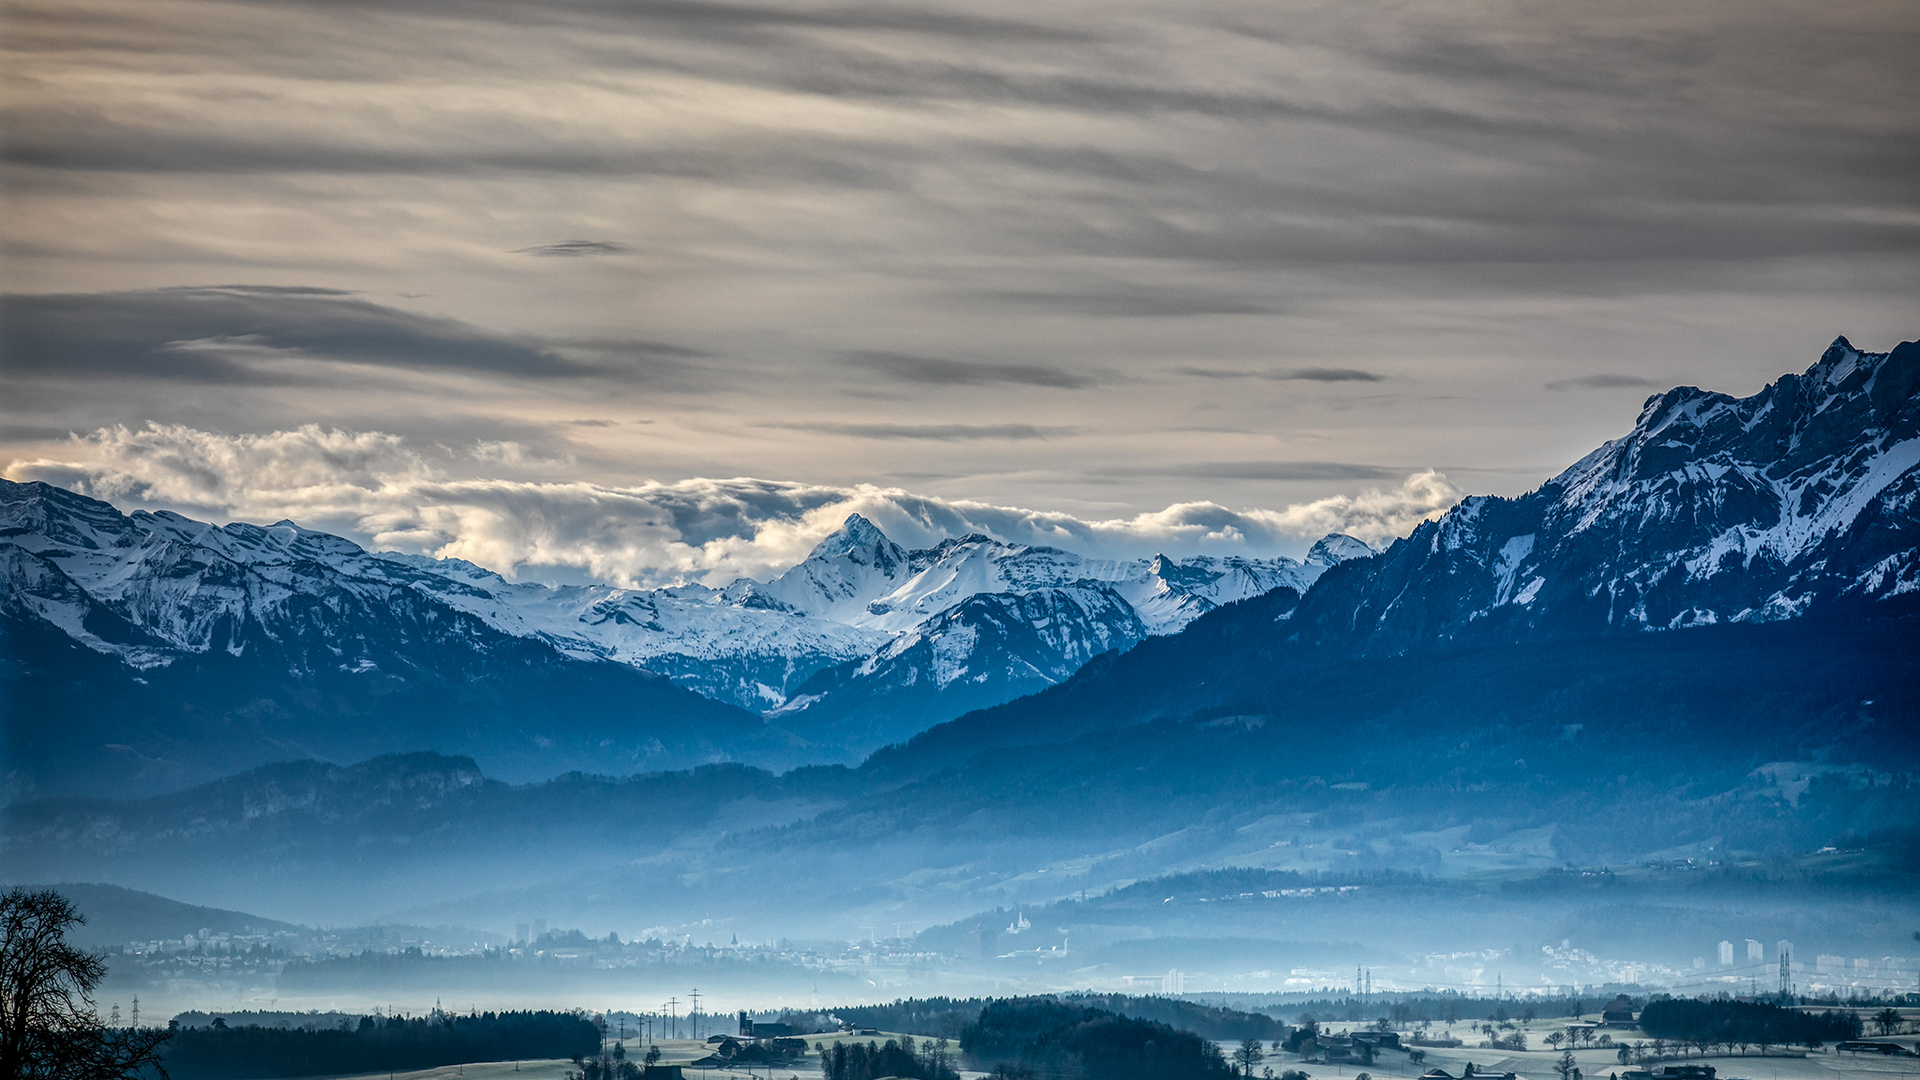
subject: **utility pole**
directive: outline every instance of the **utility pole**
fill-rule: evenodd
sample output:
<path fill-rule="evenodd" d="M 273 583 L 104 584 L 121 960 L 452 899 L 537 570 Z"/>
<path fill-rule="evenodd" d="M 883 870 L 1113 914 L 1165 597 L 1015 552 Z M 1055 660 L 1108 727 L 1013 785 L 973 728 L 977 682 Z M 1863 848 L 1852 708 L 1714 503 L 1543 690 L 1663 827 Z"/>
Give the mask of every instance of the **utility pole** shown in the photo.
<path fill-rule="evenodd" d="M 692 1036 L 696 1041 L 700 1038 L 699 1027 L 699 1018 L 701 1014 L 700 1005 L 701 993 L 695 987 L 691 992 L 690 1021 L 693 1027 Z"/>
<path fill-rule="evenodd" d="M 676 997 L 671 997 L 667 1003 L 670 1012 L 671 1030 L 671 1037 L 677 1040 L 677 1007 L 679 1003 Z"/>

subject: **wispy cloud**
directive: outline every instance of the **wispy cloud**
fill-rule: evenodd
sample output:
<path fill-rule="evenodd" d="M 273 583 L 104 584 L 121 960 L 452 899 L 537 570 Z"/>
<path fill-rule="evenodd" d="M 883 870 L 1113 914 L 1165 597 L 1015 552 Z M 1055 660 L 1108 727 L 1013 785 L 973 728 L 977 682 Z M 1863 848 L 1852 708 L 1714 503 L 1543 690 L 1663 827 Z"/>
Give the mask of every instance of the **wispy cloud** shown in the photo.
<path fill-rule="evenodd" d="M 1074 428 L 1063 426 L 1043 426 L 1021 423 L 981 425 L 955 424 L 921 424 L 793 422 L 760 425 L 766 427 L 882 440 L 897 439 L 949 441 L 967 441 L 991 439 L 1028 440 L 1040 439 L 1073 433 Z"/>
<path fill-rule="evenodd" d="M 1276 381 L 1303 381 L 1333 383 L 1344 382 L 1380 382 L 1387 378 L 1383 375 L 1358 369 L 1331 367 L 1303 367 L 1275 371 L 1261 376 Z"/>
<path fill-rule="evenodd" d="M 80 378 L 104 375 L 226 383 L 279 384 L 302 381 L 289 362 L 351 363 L 422 369 L 453 369 L 521 377 L 575 376 L 586 371 L 534 339 L 493 332 L 451 319 L 406 312 L 336 290 L 261 286 L 219 286 L 85 294 L 11 294 L 0 296 L 0 341 L 7 368 L 14 373 Z"/>
<path fill-rule="evenodd" d="M 1180 373 L 1202 378 L 1220 380 L 1254 378 L 1279 382 L 1303 381 L 1329 383 L 1354 382 L 1384 382 L 1388 376 L 1359 369 L 1317 366 L 1276 369 L 1234 369 L 1187 365 L 1178 369 Z"/>
<path fill-rule="evenodd" d="M 512 253 L 544 257 L 575 257 L 601 255 L 623 254 L 632 250 L 626 245 L 615 241 L 597 240 L 568 240 L 560 242 L 517 249 Z"/>
<path fill-rule="evenodd" d="M 1241 479 L 1287 481 L 1342 480 L 1377 480 L 1406 475 L 1407 470 L 1356 463 L 1320 461 L 1226 461 L 1136 466 L 1094 471 L 1097 476 L 1171 476 L 1207 479 Z"/>
<path fill-rule="evenodd" d="M 1635 375 L 1612 373 L 1598 373 L 1585 376 L 1544 383 L 1546 390 L 1557 391 L 1596 389 L 1645 388 L 1654 388 L 1660 385 L 1651 380 Z"/>
<path fill-rule="evenodd" d="M 969 385 L 1008 384 L 1074 389 L 1092 386 L 1096 380 L 1089 375 L 1049 365 L 1027 363 L 973 362 L 878 350 L 859 350 L 846 353 L 845 358 L 849 363 L 903 382 L 933 385 Z"/>
<path fill-rule="evenodd" d="M 1039 290 L 1033 291 L 991 290 L 980 294 L 987 299 L 1054 312 L 1110 317 L 1137 318 L 1179 318 L 1216 315 L 1266 315 L 1278 310 L 1273 304 L 1229 295 L 1180 289 L 1131 287 L 1116 289 L 1091 289 L 1084 291 Z"/>

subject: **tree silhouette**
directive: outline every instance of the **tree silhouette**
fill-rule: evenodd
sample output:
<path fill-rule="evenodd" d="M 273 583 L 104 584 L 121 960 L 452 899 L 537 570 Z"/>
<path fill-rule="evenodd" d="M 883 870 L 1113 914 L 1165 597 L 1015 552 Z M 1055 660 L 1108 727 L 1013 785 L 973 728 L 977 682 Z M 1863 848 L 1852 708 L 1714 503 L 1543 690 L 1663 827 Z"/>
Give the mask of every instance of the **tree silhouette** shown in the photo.
<path fill-rule="evenodd" d="M 101 1080 L 130 1078 L 148 1066 L 165 1078 L 157 1052 L 170 1036 L 170 1031 L 103 1027 L 93 1006 L 92 991 L 106 973 L 104 958 L 74 948 L 65 941 L 68 927 L 86 921 L 67 899 L 55 891 L 29 891 L 16 886 L 0 896 L 0 1076 L 12 1080 L 66 1080 L 73 1077 Z"/>

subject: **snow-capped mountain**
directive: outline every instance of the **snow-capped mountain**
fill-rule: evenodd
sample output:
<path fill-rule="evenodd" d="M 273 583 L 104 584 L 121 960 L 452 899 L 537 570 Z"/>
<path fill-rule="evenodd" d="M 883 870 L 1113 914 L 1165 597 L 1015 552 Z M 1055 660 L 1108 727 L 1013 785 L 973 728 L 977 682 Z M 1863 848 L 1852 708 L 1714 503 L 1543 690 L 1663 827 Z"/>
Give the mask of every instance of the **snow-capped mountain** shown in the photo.
<path fill-rule="evenodd" d="M 632 666 L 570 657 L 536 636 L 508 633 L 445 598 L 461 593 L 447 578 L 369 554 L 346 540 L 290 525 L 215 527 L 169 513 L 123 515 L 107 504 L 47 485 L 0 482 L 0 653 L 7 660 L 7 692 L 0 695 L 8 793 L 173 784 L 292 756 L 354 757 L 432 747 L 471 753 L 511 776 L 546 776 L 568 768 L 628 771 L 738 758 L 798 761 L 795 741 L 752 714 L 709 700 Z"/>
<path fill-rule="evenodd" d="M 1379 654 L 1445 641 L 1506 641 L 1622 630 L 1658 630 L 1725 622 L 1759 622 L 1920 597 L 1920 343 L 1907 342 L 1886 353 L 1865 353 L 1840 337 L 1805 374 L 1787 376 L 1746 399 L 1683 386 L 1648 399 L 1631 433 L 1602 446 L 1532 493 L 1518 498 L 1474 497 L 1395 544 L 1381 558 L 1325 576 L 1294 617 L 1298 639 Z"/>
<path fill-rule="evenodd" d="M 1197 557 L 1184 560 L 1099 560 L 1051 547 L 1009 544 L 977 533 L 946 540 L 928 549 L 904 549 L 871 522 L 855 513 L 795 566 L 767 583 L 742 579 L 718 590 L 695 584 L 656 590 L 624 590 L 606 586 L 550 586 L 514 582 L 470 563 L 394 554 L 372 556 L 406 566 L 418 588 L 420 574 L 449 582 L 441 598 L 505 633 L 533 635 L 574 656 L 619 661 L 662 674 L 699 693 L 755 711 L 781 710 L 814 674 L 876 658 L 972 596 L 1020 595 L 1092 583 L 1111 587 L 1153 635 L 1176 632 L 1201 613 L 1284 584 L 1302 590 L 1332 563 L 1372 551 L 1351 537 L 1327 537 L 1306 560 Z M 1039 665 L 1039 670 L 1070 672 L 1098 635 L 1081 640 L 1062 629 L 1033 640 L 1056 643 L 1057 654 Z M 1137 641 L 1122 634 L 1092 654 Z M 990 669 L 1013 658 L 981 659 Z M 822 700 L 817 687 L 803 705 Z"/>
<path fill-rule="evenodd" d="M 1121 594 L 1105 583 L 1086 582 L 1023 592 L 974 593 L 899 636 L 867 658 L 818 673 L 801 686 L 791 702 L 768 717 L 816 745 L 841 747 L 851 761 L 964 712 L 1005 702 L 1065 680 L 1088 661 L 1106 651 L 1127 649 L 1151 634 L 1147 624 Z"/>
<path fill-rule="evenodd" d="M 360 694 L 391 680 L 415 683 L 503 670 L 498 657 L 519 649 L 523 663 L 613 665 L 759 714 L 777 710 L 815 738 L 832 739 L 885 702 L 893 717 L 872 727 L 890 739 L 910 736 L 922 726 L 1062 680 L 1093 655 L 1178 629 L 1204 611 L 1283 583 L 1301 588 L 1336 559 L 1320 553 L 1307 561 L 1198 558 L 1113 561 L 969 534 L 920 550 L 904 549 L 856 514 L 797 566 L 769 582 L 740 580 L 721 590 L 695 584 L 650 590 L 520 583 L 468 562 L 368 551 L 345 539 L 292 524 L 216 526 L 169 512 L 121 514 L 110 505 L 47 485 L 6 483 L 0 490 L 0 567 L 8 576 L 4 611 L 22 624 L 111 661 L 130 678 L 176 682 L 214 656 L 280 680 L 266 697 L 342 680 Z M 794 743 L 785 731 L 753 729 L 736 713 L 713 738 L 684 731 L 640 757 L 661 764 L 729 757 L 782 761 Z M 880 743 L 815 745 L 807 754 L 846 760 Z M 800 686 L 831 672 L 794 702 Z M 1368 550 L 1356 541 L 1344 542 L 1346 554 Z"/>
<path fill-rule="evenodd" d="M 1115 584 L 1116 591 L 1130 602 L 1153 636 L 1177 632 L 1198 617 L 1218 607 L 1284 587 L 1304 592 L 1327 567 L 1347 559 L 1371 556 L 1374 552 L 1360 541 L 1343 535 L 1320 540 L 1304 562 L 1226 557 L 1198 557 L 1177 561 L 1158 555 L 1140 572 Z"/>
<path fill-rule="evenodd" d="M 750 582 L 737 582 L 734 590 L 739 596 L 764 597 L 790 609 L 848 624 L 863 620 L 869 604 L 890 593 L 914 575 L 910 554 L 862 516 L 850 515 L 839 530 L 819 543 L 804 561 L 763 586 Z"/>
<path fill-rule="evenodd" d="M 863 657 L 889 640 L 889 634 L 810 614 L 768 594 L 762 584 L 744 579 L 721 591 L 696 584 L 653 590 L 628 590 L 605 586 L 558 586 L 511 582 L 498 574 L 466 562 L 384 553 L 377 557 L 411 567 L 428 577 L 422 587 L 436 592 L 444 602 L 474 615 L 505 633 L 537 637 L 566 653 L 580 658 L 611 660 L 661 674 L 700 694 L 758 712 L 781 705 L 792 688 L 820 669 Z"/>

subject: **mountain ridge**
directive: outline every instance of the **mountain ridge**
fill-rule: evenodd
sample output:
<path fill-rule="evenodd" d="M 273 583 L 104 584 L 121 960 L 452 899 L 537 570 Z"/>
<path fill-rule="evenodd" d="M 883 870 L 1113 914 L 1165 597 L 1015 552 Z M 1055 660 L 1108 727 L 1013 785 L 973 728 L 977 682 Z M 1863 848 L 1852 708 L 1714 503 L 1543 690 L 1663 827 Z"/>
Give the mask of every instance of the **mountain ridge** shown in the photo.
<path fill-rule="evenodd" d="M 84 712 L 90 683 L 111 685 L 137 732 L 122 739 L 91 721 L 51 734 L 9 723 L 8 798 L 87 778 L 83 740 L 118 762 L 96 782 L 171 783 L 300 753 L 356 759 L 370 753 L 437 748 L 478 753 L 512 776 L 586 766 L 673 768 L 705 761 L 855 761 L 926 726 L 1065 678 L 1090 656 L 1172 630 L 1234 596 L 1316 576 L 1335 559 L 1088 560 L 1060 549 L 1009 544 L 976 534 L 909 552 L 857 514 L 771 584 L 743 579 L 720 591 L 698 584 L 650 590 L 517 583 L 469 562 L 369 551 L 343 538 L 290 523 L 212 525 L 170 511 L 121 513 L 107 503 L 48 485 L 0 480 L 0 622 L 22 708 L 55 715 Z M 168 728 L 219 736 L 221 750 L 200 767 Z M 404 698 L 417 721 L 387 724 Z M 329 718 L 325 730 L 303 731 L 299 717 Z M 903 672 L 907 655 L 925 657 L 927 671 Z M 1006 620 L 1020 610 L 1033 622 L 1017 629 Z M 739 710 L 781 714 L 780 726 Z M 800 702 L 794 689 L 819 676 Z"/>
<path fill-rule="evenodd" d="M 1209 611 L 1176 635 L 1142 642 L 1125 654 L 1090 662 L 1067 681 L 1033 696 L 964 716 L 880 752 L 871 763 L 911 774 L 937 768 L 952 757 L 1162 718 L 1196 714 L 1233 697 L 1265 692 L 1294 672 L 1345 659 L 1737 622 L 1769 622 L 1823 613 L 1833 617 L 1899 616 L 1920 612 L 1920 343 L 1907 342 L 1886 353 L 1861 353 L 1841 338 L 1805 374 L 1785 376 L 1749 399 L 1684 388 L 1650 396 L 1630 434 L 1606 443 L 1533 492 L 1513 499 L 1476 495 L 1379 553 L 1331 566 L 1298 598 L 1279 590 Z M 1607 605 L 1623 618 L 1596 617 L 1599 589 L 1617 582 L 1636 589 L 1646 582 L 1639 607 Z M 1755 552 L 1736 564 L 1693 556 L 1730 536 L 1746 539 Z M 1767 435 L 1790 452 L 1771 476 L 1752 447 Z M 1653 621 L 1632 615 L 1650 603 L 1713 616 Z M 1771 485 L 1793 485 L 1798 500 L 1735 497 Z M 1692 433 L 1715 468 L 1695 464 L 1678 435 Z M 1832 519 L 1825 532 L 1781 529 L 1824 513 Z M 1782 551 L 1781 536 L 1799 537 L 1799 548 Z M 1609 475 L 1626 478 L 1617 489 L 1600 483 Z"/>

